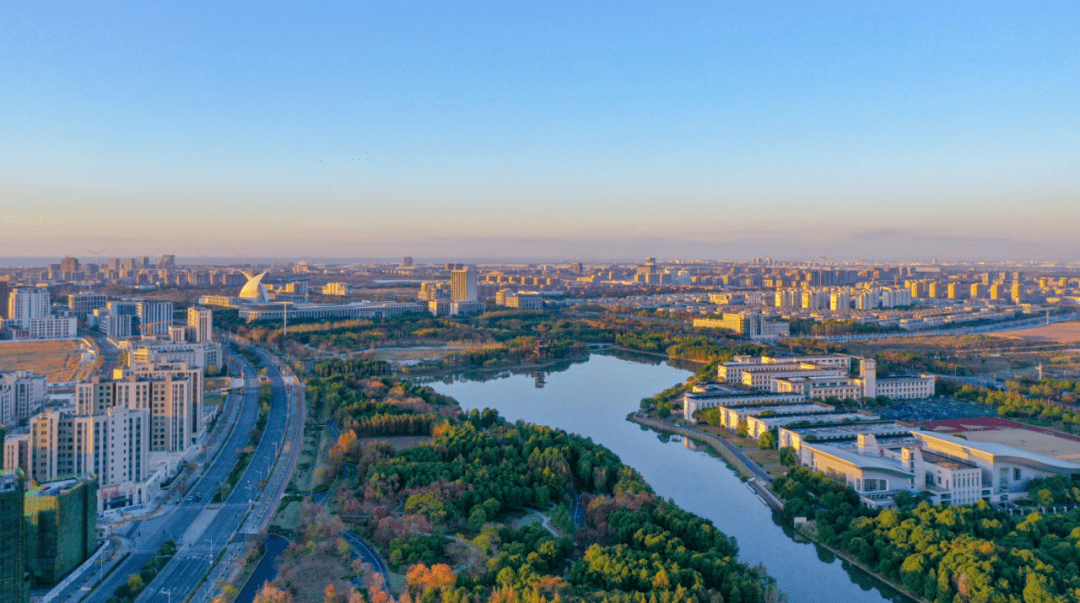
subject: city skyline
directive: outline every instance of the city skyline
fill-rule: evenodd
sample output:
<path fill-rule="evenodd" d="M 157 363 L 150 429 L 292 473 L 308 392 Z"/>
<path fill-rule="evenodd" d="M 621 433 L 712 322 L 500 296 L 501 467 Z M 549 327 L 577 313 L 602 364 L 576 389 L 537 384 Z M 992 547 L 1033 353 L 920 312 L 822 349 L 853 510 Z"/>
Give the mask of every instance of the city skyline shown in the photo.
<path fill-rule="evenodd" d="M 1075 47 L 1080 9 L 1068 2 L 1034 6 L 925 4 L 915 10 L 850 3 L 805 3 L 794 7 L 569 5 L 428 7 L 264 7 L 261 11 L 206 5 L 141 9 L 17 6 L 0 27 L 0 65 L 15 84 L 0 91 L 9 118 L 0 129 L 0 257 L 176 254 L 187 257 L 397 257 L 603 259 L 662 257 L 917 260 L 1080 259 L 1073 237 L 1080 220 L 1080 125 L 1074 99 L 1080 96 Z"/>

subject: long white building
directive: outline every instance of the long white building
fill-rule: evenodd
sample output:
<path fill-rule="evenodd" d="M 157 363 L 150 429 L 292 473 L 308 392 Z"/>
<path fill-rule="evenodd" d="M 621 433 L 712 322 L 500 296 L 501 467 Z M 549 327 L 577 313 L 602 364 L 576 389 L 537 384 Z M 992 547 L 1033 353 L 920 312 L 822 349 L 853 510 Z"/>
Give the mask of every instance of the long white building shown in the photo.
<path fill-rule="evenodd" d="M 383 318 L 424 311 L 425 307 L 416 303 L 368 302 L 356 302 L 347 304 L 253 304 L 241 306 L 238 316 L 248 322 L 259 320 L 283 320 L 287 314 L 289 319 L 343 318 Z"/>
<path fill-rule="evenodd" d="M 877 507 L 894 506 L 893 498 L 901 491 L 929 493 L 932 503 L 970 504 L 982 500 L 996 503 L 1026 498 L 1026 484 L 1033 478 L 1080 473 L 1080 464 L 1026 451 L 1002 444 L 970 441 L 951 436 L 914 429 L 893 423 L 880 424 L 780 429 L 780 444 L 796 448 L 801 463 L 851 486 L 865 504 Z"/>

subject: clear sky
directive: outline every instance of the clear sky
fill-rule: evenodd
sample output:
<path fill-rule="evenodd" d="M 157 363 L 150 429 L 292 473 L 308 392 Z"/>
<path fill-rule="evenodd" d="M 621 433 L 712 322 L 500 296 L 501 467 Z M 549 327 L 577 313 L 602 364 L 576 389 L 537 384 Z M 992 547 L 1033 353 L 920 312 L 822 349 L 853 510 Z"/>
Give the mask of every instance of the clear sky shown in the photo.
<path fill-rule="evenodd" d="M 909 259 L 1080 259 L 1080 2 L 773 2 L 406 2 L 261 2 L 7 2 L 0 29 L 0 256 L 105 255 L 388 257 L 396 256 L 601 258 L 646 256 L 719 258 L 802 257 Z"/>

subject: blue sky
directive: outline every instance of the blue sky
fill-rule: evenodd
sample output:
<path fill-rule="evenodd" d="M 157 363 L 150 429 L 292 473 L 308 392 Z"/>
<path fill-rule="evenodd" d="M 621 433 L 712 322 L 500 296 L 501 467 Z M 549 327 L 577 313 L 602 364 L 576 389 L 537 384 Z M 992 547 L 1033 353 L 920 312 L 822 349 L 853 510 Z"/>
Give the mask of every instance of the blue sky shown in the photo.
<path fill-rule="evenodd" d="M 997 258 L 1080 259 L 1080 43 L 1080 3 L 966 2 L 713 2 L 655 3 L 272 3 L 24 3 L 6 7 L 0 29 L 0 256 L 111 253 L 350 257 L 392 256 L 588 258 L 654 256 L 740 257 Z"/>

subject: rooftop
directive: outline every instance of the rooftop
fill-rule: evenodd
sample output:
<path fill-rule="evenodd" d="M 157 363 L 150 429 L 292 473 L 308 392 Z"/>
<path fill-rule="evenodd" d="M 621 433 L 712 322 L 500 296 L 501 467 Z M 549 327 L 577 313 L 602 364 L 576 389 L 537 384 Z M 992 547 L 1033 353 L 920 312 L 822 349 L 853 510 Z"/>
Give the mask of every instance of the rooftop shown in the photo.
<path fill-rule="evenodd" d="M 975 464 L 945 456 L 936 453 L 922 448 L 921 452 L 924 460 L 928 462 L 955 470 L 978 468 Z"/>
<path fill-rule="evenodd" d="M 834 439 L 839 440 L 848 439 L 852 440 L 856 439 L 860 433 L 868 433 L 877 436 L 906 434 L 911 432 L 913 428 L 894 422 L 873 423 L 863 422 L 857 424 L 829 426 L 816 426 L 793 428 L 789 430 L 800 435 L 804 440 L 812 436 L 818 439 Z"/>
<path fill-rule="evenodd" d="M 64 476 L 52 481 L 42 482 L 36 487 L 27 491 L 26 496 L 56 496 L 83 482 L 93 480 L 93 476 L 85 474 L 80 475 Z"/>

